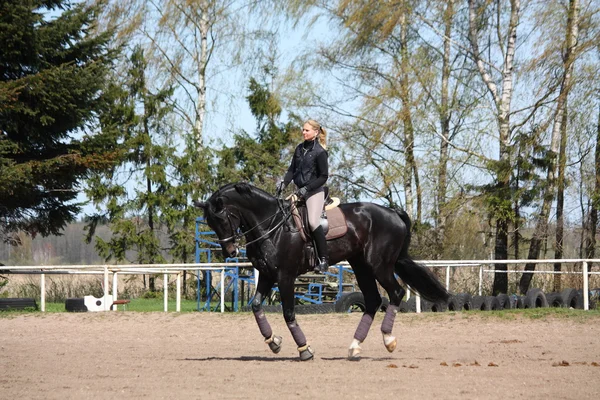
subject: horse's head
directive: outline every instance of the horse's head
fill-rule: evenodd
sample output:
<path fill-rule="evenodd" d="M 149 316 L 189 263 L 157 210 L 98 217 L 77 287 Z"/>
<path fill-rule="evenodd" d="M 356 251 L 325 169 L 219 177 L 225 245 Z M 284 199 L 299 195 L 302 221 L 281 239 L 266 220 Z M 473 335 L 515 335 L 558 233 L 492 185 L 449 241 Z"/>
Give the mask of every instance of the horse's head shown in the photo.
<path fill-rule="evenodd" d="M 205 202 L 195 202 L 196 206 L 203 209 L 206 222 L 216 233 L 224 253 L 226 257 L 235 257 L 238 253 L 238 247 L 237 240 L 250 231 L 255 234 L 262 229 L 261 223 L 273 221 L 268 217 L 274 217 L 278 213 L 277 200 L 265 192 L 246 183 L 237 183 L 223 186 L 217 191 Z M 238 233 L 238 229 L 244 230 L 249 229 L 244 233 Z"/>
<path fill-rule="evenodd" d="M 226 204 L 223 197 L 219 196 L 217 191 L 207 202 L 194 202 L 195 206 L 203 209 L 205 220 L 212 230 L 213 229 L 219 239 L 220 244 L 225 257 L 236 257 L 239 252 L 237 241 L 239 237 L 237 231 L 241 224 L 241 218 L 238 211 L 237 213 L 232 207 Z"/>

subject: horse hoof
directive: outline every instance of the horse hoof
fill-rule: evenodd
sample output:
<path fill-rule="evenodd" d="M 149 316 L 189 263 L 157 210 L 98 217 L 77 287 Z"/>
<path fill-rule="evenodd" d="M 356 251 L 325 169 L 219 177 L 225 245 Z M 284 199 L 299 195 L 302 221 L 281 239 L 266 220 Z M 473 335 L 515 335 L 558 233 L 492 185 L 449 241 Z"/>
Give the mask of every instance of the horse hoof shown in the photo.
<path fill-rule="evenodd" d="M 272 352 L 276 354 L 280 352 L 281 348 L 282 338 L 279 336 L 274 336 L 274 335 L 269 339 L 265 340 Z"/>
<path fill-rule="evenodd" d="M 384 333 L 383 341 L 384 339 L 384 344 L 386 348 L 390 353 L 394 351 L 395 350 L 397 345 L 397 341 L 395 337 L 390 335 L 385 335 Z"/>
<path fill-rule="evenodd" d="M 298 348 L 300 360 L 302 361 L 306 361 L 311 360 L 314 358 L 314 352 L 310 346 L 306 345 Z"/>
<path fill-rule="evenodd" d="M 361 357 L 360 355 L 362 350 L 360 346 L 356 346 L 354 347 L 350 347 L 348 351 L 348 360 L 351 361 L 359 361 Z"/>

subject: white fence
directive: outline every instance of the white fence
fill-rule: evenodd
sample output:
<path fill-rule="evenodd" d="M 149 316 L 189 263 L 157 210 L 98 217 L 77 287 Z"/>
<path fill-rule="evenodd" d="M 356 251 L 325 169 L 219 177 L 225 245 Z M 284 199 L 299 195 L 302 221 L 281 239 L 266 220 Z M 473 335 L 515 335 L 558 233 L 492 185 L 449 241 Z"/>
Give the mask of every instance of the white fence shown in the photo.
<path fill-rule="evenodd" d="M 5 271 L 12 274 L 40 274 L 40 310 L 45 312 L 45 280 L 47 274 L 102 274 L 104 278 L 104 299 L 109 297 L 109 278 L 112 273 L 112 299 L 116 302 L 118 291 L 118 275 L 143 274 L 163 274 L 164 282 L 168 282 L 168 275 L 176 275 L 176 311 L 181 312 L 181 276 L 183 271 L 192 270 L 212 271 L 221 272 L 223 277 L 226 269 L 233 267 L 252 267 L 251 263 L 247 262 L 237 263 L 223 263 L 166 264 L 95 265 L 66 265 L 44 266 L 0 266 L 0 271 Z M 450 290 L 450 276 L 451 268 L 460 267 L 478 268 L 479 274 L 479 294 L 482 295 L 484 273 L 516 273 L 523 274 L 524 270 L 495 271 L 492 266 L 498 264 L 516 265 L 529 263 L 542 264 L 552 264 L 556 263 L 577 265 L 581 265 L 581 272 L 569 271 L 528 271 L 524 273 L 543 274 L 576 274 L 582 276 L 583 286 L 584 309 L 589 310 L 589 275 L 600 275 L 599 271 L 589 271 L 592 264 L 600 265 L 600 259 L 547 259 L 545 260 L 452 260 L 418 261 L 423 265 L 433 268 L 445 268 L 445 283 L 446 289 Z M 220 307 L 222 313 L 224 310 L 224 303 L 225 281 L 222 277 L 220 281 Z M 164 283 L 164 311 L 168 312 L 168 285 Z M 106 304 L 106 310 L 111 309 L 110 305 Z M 258 270 L 254 274 L 258 279 Z M 339 263 L 344 266 L 348 263 Z"/>

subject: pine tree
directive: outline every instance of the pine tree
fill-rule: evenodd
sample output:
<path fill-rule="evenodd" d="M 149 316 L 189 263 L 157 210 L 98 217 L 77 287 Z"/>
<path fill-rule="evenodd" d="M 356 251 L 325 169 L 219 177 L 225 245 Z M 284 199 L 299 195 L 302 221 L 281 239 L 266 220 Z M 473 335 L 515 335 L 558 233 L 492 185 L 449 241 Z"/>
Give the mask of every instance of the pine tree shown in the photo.
<path fill-rule="evenodd" d="M 76 202 L 80 181 L 91 171 L 100 170 L 110 165 L 115 155 L 115 146 L 109 134 L 88 134 L 97 110 L 103 107 L 105 83 L 115 54 L 108 47 L 112 34 L 90 35 L 100 9 L 82 4 L 71 6 L 71 2 L 60 0 L 5 0 L 0 3 L 0 218 L 1 222 L 0 233 L 6 241 L 8 234 L 22 230 L 33 236 L 56 234 L 79 213 L 81 207 Z"/>

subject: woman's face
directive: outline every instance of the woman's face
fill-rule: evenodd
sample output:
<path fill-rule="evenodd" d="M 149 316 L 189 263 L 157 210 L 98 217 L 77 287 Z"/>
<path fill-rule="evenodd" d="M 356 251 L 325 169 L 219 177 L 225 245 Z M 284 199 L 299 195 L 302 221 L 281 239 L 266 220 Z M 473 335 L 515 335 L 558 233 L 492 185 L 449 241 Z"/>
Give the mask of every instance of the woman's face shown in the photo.
<path fill-rule="evenodd" d="M 318 134 L 318 130 L 310 125 L 310 124 L 307 123 L 303 125 L 303 134 L 304 140 L 309 141 L 314 140 Z"/>

